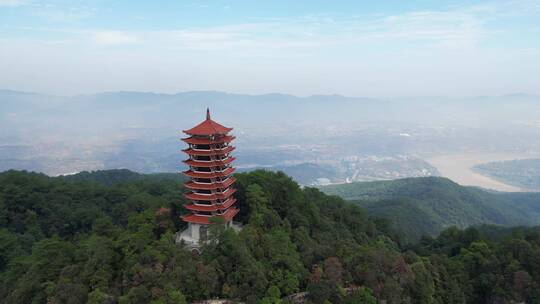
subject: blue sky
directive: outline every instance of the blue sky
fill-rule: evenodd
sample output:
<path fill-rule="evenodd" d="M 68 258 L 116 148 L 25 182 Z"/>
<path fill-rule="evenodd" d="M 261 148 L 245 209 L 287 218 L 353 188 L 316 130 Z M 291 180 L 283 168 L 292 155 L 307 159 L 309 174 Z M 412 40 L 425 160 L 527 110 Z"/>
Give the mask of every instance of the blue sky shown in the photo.
<path fill-rule="evenodd" d="M 358 96 L 498 95 L 512 93 L 540 93 L 540 1 L 321 1 L 64 1 L 0 0 L 0 71 L 0 88 L 42 92 L 65 95 L 120 90 L 171 92 L 194 90 L 218 90 L 253 94 L 279 92 L 301 95 L 322 94 L 338 94 Z"/>

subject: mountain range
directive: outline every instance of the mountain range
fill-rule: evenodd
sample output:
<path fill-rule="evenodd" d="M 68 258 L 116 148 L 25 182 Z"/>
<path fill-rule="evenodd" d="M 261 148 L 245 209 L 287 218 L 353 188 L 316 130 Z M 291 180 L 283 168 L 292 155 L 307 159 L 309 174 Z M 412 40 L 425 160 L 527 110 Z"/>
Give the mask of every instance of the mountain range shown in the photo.
<path fill-rule="evenodd" d="M 15 169 L 37 171 L 55 175 L 98 169 L 126 168 L 140 172 L 176 172 L 182 158 L 179 154 L 181 131 L 203 120 L 206 108 L 210 107 L 213 118 L 225 125 L 235 127 L 238 165 L 244 168 L 267 167 L 282 168 L 299 177 L 298 182 L 309 184 L 318 178 L 331 179 L 333 175 L 349 178 L 364 173 L 356 172 L 356 168 L 366 167 L 355 160 L 373 158 L 368 165 L 374 167 L 378 174 L 359 179 L 366 180 L 394 177 L 419 176 L 408 172 L 392 172 L 378 167 L 376 159 L 383 157 L 398 159 L 404 157 L 420 161 L 427 155 L 477 150 L 484 151 L 534 151 L 537 147 L 540 96 L 520 94 L 486 97 L 451 97 L 383 98 L 348 97 L 337 95 L 319 95 L 303 97 L 277 93 L 261 95 L 236 94 L 212 91 L 200 91 L 165 94 L 149 92 L 110 92 L 88 95 L 60 96 L 4 90 L 0 90 L 0 170 Z M 316 164 L 317 176 L 296 174 L 305 164 Z M 419 171 L 435 172 L 425 162 L 418 167 Z"/>
<path fill-rule="evenodd" d="M 339 95 L 318 95 L 302 97 L 278 93 L 259 95 L 236 94 L 214 91 L 197 91 L 166 94 L 147 92 L 108 92 L 89 95 L 57 96 L 8 90 L 0 90 L 0 121 L 12 124 L 12 128 L 34 124 L 41 126 L 49 124 L 49 128 L 71 125 L 71 129 L 83 129 L 89 123 L 99 130 L 109 127 L 118 128 L 161 128 L 165 127 L 186 128 L 199 121 L 203 116 L 205 108 L 209 106 L 224 123 L 243 127 L 273 125 L 285 123 L 295 125 L 305 125 L 320 122 L 377 122 L 384 121 L 426 123 L 446 123 L 475 124 L 479 122 L 497 121 L 501 118 L 520 118 L 524 120 L 535 116 L 530 113 L 531 108 L 539 109 L 540 96 L 521 94 L 487 97 L 454 98 L 442 97 L 382 98 L 347 97 Z M 4 129 L 3 136 L 10 133 Z"/>

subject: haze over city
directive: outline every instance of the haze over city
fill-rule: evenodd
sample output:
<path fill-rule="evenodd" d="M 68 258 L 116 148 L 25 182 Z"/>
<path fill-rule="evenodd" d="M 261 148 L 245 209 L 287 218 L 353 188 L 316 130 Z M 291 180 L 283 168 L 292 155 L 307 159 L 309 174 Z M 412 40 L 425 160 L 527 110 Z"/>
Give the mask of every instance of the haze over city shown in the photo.
<path fill-rule="evenodd" d="M 163 1 L 156 3 L 125 1 L 50 1 L 0 0 L 0 71 L 0 139 L 0 169 L 26 169 L 55 175 L 121 167 L 141 172 L 178 172 L 180 162 L 178 132 L 198 121 L 209 106 L 215 116 L 238 131 L 238 166 L 242 170 L 261 168 L 285 171 L 302 184 L 310 185 L 437 175 L 447 176 L 460 183 L 504 191 L 537 190 L 536 183 L 520 184 L 509 178 L 476 166 L 492 162 L 535 158 L 540 152 L 540 77 L 540 4 L 536 1 L 380 1 L 360 4 L 356 1 L 262 1 Z"/>

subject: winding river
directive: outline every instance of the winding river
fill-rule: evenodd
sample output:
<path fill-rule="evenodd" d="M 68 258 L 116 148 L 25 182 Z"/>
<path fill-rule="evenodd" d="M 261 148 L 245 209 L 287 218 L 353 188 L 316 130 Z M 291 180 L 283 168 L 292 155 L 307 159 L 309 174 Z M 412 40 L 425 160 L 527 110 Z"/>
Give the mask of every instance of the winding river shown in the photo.
<path fill-rule="evenodd" d="M 518 187 L 506 184 L 475 172 L 471 169 L 476 165 L 483 163 L 508 160 L 525 159 L 538 157 L 538 155 L 524 154 L 500 153 L 462 153 L 458 154 L 450 154 L 434 156 L 426 159 L 425 160 L 433 166 L 436 167 L 442 176 L 449 178 L 459 184 L 467 186 L 475 186 L 498 191 L 511 192 L 523 192 L 525 190 Z"/>

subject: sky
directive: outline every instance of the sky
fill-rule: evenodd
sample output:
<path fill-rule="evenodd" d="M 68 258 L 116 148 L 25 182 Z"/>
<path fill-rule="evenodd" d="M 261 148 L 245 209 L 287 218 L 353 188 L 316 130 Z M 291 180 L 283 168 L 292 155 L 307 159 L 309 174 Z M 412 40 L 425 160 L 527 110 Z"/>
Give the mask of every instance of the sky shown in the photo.
<path fill-rule="evenodd" d="M 215 90 L 239 93 L 260 94 L 276 92 L 299 95 L 328 94 L 375 97 L 418 96 L 468 96 L 513 94 L 517 93 L 540 94 L 540 0 L 478 1 L 362 1 L 316 0 L 220 1 L 113 1 L 75 1 L 0 0 L 0 88 L 60 95 L 88 94 L 105 91 L 150 91 L 168 93 L 197 90 Z"/>

